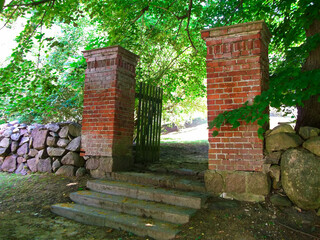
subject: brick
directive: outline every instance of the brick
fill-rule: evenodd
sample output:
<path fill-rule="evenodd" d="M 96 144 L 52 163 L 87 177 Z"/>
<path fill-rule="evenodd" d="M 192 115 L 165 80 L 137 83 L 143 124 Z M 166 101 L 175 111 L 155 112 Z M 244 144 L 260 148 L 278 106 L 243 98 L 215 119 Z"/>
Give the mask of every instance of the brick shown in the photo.
<path fill-rule="evenodd" d="M 261 41 L 259 38 L 258 40 L 254 40 L 253 44 L 254 48 L 256 48 L 260 49 L 261 47 Z"/>
<path fill-rule="evenodd" d="M 259 54 L 262 52 L 261 49 L 256 48 L 258 49 L 253 49 L 252 52 L 252 54 L 258 55 Z"/>
<path fill-rule="evenodd" d="M 231 56 L 234 58 L 236 58 L 240 56 L 240 52 L 232 52 Z"/>
<path fill-rule="evenodd" d="M 245 51 L 241 51 L 240 55 L 241 53 L 241 56 L 246 56 L 250 55 L 251 52 L 247 50 L 243 50 Z"/>
<path fill-rule="evenodd" d="M 134 91 L 130 90 L 135 88 L 135 84 L 134 75 L 137 56 L 118 46 L 92 50 L 83 52 L 88 64 L 86 72 L 90 72 L 90 74 L 86 74 L 85 80 L 84 97 L 84 103 L 82 137 L 82 155 L 91 156 L 107 156 L 109 157 L 126 154 L 130 155 L 130 152 L 122 152 L 116 150 L 119 138 L 124 143 L 129 142 L 132 137 L 133 129 L 133 119 Z M 115 119 L 127 119 L 124 121 L 118 121 Z M 115 66 L 110 68 L 111 64 Z M 119 108 L 120 104 L 123 107 Z"/>
<path fill-rule="evenodd" d="M 210 36 L 215 36 L 214 40 L 210 39 L 207 44 L 209 47 L 215 44 L 213 52 L 214 56 L 207 56 L 208 86 L 208 120 L 211 121 L 217 115 L 225 110 L 230 110 L 236 108 L 247 100 L 253 99 L 258 94 L 260 94 L 262 81 L 268 81 L 268 64 L 267 47 L 262 44 L 262 38 L 266 38 L 268 43 L 267 30 L 262 31 L 266 26 L 261 22 L 255 23 L 243 24 L 232 26 L 215 29 L 210 29 Z M 263 160 L 263 141 L 259 140 L 256 132 L 258 128 L 257 124 L 253 122 L 253 125 L 242 125 L 236 129 L 232 129 L 230 125 L 225 125 L 220 128 L 219 137 L 214 138 L 209 135 L 209 169 L 222 170 L 261 171 Z M 214 67 L 214 74 L 210 68 Z"/>
<path fill-rule="evenodd" d="M 222 43 L 222 40 L 220 39 L 216 40 L 214 40 L 206 41 L 206 45 L 208 46 L 217 45 Z"/>
<path fill-rule="evenodd" d="M 207 62 L 207 67 L 215 67 L 220 66 L 220 64 L 219 66 L 220 62 Z"/>

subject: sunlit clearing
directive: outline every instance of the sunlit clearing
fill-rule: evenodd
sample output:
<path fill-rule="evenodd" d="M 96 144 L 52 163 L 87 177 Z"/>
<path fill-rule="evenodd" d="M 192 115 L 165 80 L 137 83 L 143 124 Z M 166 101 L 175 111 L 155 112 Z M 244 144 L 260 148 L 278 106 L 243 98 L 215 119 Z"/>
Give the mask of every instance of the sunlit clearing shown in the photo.
<path fill-rule="evenodd" d="M 193 127 L 182 129 L 181 130 L 161 135 L 161 140 L 162 142 L 179 141 L 203 141 L 208 139 L 208 134 L 207 123 L 203 124 Z"/>

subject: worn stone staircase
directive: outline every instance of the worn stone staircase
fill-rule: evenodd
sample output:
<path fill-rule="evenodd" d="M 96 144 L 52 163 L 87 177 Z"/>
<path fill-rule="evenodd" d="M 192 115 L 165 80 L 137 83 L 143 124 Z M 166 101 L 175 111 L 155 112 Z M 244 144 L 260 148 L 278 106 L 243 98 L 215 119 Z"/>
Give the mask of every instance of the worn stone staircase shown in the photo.
<path fill-rule="evenodd" d="M 52 212 L 64 217 L 83 223 L 92 225 L 103 226 L 124 230 L 140 236 L 148 236 L 158 240 L 173 239 L 179 231 L 179 226 L 188 222 L 193 214 L 199 209 L 204 207 L 208 196 L 205 192 L 204 184 L 200 182 L 179 177 L 149 173 L 140 173 L 129 172 L 125 173 L 112 173 L 107 180 L 88 180 L 87 185 L 88 191 L 79 191 L 70 194 L 70 198 L 75 203 L 65 203 L 53 205 L 51 208 Z"/>

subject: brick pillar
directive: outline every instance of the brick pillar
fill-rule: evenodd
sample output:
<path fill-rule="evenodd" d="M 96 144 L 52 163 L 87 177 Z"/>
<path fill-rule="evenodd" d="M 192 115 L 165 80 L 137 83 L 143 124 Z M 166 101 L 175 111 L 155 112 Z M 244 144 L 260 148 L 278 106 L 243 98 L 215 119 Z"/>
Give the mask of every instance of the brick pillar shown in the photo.
<path fill-rule="evenodd" d="M 82 147 L 83 155 L 89 157 L 86 165 L 88 169 L 94 177 L 104 177 L 106 173 L 126 169 L 133 163 L 132 151 L 134 120 L 135 84 L 135 67 L 137 63 L 138 56 L 130 52 L 119 46 L 113 46 L 105 48 L 83 51 L 87 64 L 85 79 L 83 119 L 82 126 Z"/>
<path fill-rule="evenodd" d="M 202 38 L 206 41 L 207 49 L 207 89 L 208 121 L 212 121 L 217 115 L 227 110 L 235 109 L 247 101 L 252 102 L 255 96 L 260 94 L 267 86 L 268 78 L 269 74 L 268 69 L 268 45 L 270 41 L 271 35 L 266 25 L 263 21 L 253 22 L 204 30 L 201 32 Z M 263 141 L 258 138 L 257 131 L 259 127 L 257 123 L 251 124 L 243 124 L 239 127 L 233 130 L 230 125 L 226 125 L 222 126 L 217 137 L 212 137 L 212 130 L 209 131 L 209 169 L 220 171 L 254 171 L 258 172 L 262 171 L 263 161 Z M 247 179 L 237 180 L 245 182 Z M 229 185 L 225 181 L 224 186 Z"/>

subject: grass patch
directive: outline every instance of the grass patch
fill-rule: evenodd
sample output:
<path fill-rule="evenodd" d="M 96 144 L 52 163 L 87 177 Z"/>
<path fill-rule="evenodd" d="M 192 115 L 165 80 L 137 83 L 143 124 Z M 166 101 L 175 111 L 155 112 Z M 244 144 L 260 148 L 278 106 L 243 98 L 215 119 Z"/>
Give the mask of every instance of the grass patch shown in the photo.
<path fill-rule="evenodd" d="M 162 140 L 161 138 L 160 144 L 208 144 L 208 140 L 188 140 L 180 141 L 173 138 L 163 138 Z"/>

